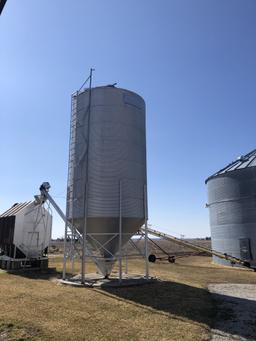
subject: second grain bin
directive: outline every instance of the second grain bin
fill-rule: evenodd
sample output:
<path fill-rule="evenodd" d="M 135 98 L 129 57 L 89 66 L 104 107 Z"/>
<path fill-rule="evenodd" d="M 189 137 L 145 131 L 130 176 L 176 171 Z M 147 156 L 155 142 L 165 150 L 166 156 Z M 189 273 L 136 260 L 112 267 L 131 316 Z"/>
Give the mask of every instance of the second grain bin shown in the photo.
<path fill-rule="evenodd" d="M 138 231 L 145 221 L 147 204 L 146 197 L 146 147 L 145 124 L 145 102 L 140 96 L 133 92 L 111 86 L 101 86 L 75 93 L 72 97 L 72 111 L 67 202 L 67 219 L 77 227 L 81 234 L 86 234 L 86 240 L 98 254 L 98 258 L 103 264 L 101 271 L 105 275 L 110 274 L 117 253 L 120 247 L 120 241 L 119 234 L 121 221 L 122 231 L 121 241 L 122 247 Z"/>
<path fill-rule="evenodd" d="M 210 221 L 212 244 L 212 249 L 225 253 L 249 262 L 252 265 L 256 265 L 256 149 L 251 152 L 240 157 L 235 161 L 231 163 L 207 179 L 206 182 L 208 189 L 208 204 L 210 215 Z M 214 257 L 214 262 L 230 266 L 230 262 Z"/>

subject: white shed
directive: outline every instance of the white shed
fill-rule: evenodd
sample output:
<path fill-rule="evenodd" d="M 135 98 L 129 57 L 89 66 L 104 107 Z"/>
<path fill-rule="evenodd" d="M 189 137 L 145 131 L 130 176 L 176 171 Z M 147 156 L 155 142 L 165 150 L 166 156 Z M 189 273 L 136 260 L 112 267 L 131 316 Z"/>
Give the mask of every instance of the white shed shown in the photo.
<path fill-rule="evenodd" d="M 15 204 L 8 210 L 0 215 L 0 246 L 2 257 L 2 259 L 18 260 L 25 259 L 26 261 L 33 260 L 38 260 L 47 255 L 47 253 L 51 238 L 52 222 L 52 216 L 49 212 L 43 205 L 39 204 L 35 201 L 30 201 L 28 202 Z"/>

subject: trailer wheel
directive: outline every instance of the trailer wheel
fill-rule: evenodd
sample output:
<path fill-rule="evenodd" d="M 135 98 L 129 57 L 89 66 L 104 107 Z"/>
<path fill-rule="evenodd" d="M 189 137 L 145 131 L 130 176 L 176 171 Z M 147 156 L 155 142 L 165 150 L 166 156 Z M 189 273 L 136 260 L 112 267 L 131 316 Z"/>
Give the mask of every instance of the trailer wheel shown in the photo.
<path fill-rule="evenodd" d="M 150 254 L 148 257 L 148 261 L 154 263 L 156 260 L 156 256 L 154 254 Z"/>
<path fill-rule="evenodd" d="M 168 262 L 171 263 L 175 263 L 175 256 L 168 256 Z"/>

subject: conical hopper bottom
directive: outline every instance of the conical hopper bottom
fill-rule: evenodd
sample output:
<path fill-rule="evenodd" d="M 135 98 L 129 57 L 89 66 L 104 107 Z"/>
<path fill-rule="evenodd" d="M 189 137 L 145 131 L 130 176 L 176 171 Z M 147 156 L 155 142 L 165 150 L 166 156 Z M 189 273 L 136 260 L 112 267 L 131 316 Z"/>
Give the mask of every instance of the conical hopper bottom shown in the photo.
<path fill-rule="evenodd" d="M 89 243 L 95 254 L 97 266 L 100 271 L 103 275 L 105 277 L 110 275 L 118 255 L 119 249 L 119 218 L 87 218 L 86 228 L 87 242 Z M 126 244 L 133 235 L 137 232 L 144 222 L 144 218 L 122 218 L 122 228 L 121 241 L 122 247 Z M 78 219 L 74 221 L 75 225 L 82 234 L 83 232 L 84 221 Z"/>

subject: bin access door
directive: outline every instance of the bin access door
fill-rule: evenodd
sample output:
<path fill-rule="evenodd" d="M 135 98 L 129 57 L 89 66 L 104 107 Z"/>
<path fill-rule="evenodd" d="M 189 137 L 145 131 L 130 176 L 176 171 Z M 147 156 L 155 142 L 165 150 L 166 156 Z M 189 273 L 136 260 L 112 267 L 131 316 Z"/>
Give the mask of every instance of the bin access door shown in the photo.
<path fill-rule="evenodd" d="M 251 250 L 250 239 L 248 238 L 241 238 L 240 240 L 239 238 L 240 248 L 240 256 L 242 260 L 252 260 L 252 255 Z"/>

